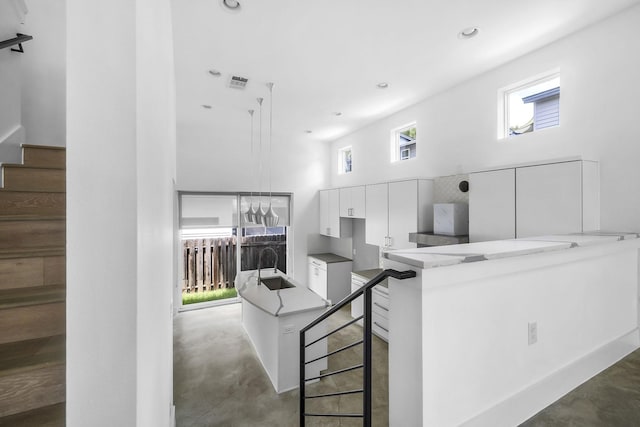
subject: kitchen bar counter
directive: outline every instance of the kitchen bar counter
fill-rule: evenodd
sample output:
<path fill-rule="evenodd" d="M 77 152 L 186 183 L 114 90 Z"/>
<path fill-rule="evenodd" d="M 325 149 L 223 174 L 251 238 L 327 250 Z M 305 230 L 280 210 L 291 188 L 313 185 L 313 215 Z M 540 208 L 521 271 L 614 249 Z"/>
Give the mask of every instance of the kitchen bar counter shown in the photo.
<path fill-rule="evenodd" d="M 344 257 L 331 253 L 322 253 L 318 254 L 310 254 L 307 256 L 315 258 L 319 260 L 328 264 L 330 263 L 345 262 L 352 261 L 351 259 Z"/>
<path fill-rule="evenodd" d="M 540 236 L 520 239 L 390 251 L 383 255 L 383 267 L 401 271 L 409 269 L 416 271 L 417 277 L 402 281 L 389 278 L 389 397 L 390 425 L 469 426 L 518 425 L 580 384 L 640 347 L 639 276 L 640 239 L 637 233 L 597 232 Z"/>

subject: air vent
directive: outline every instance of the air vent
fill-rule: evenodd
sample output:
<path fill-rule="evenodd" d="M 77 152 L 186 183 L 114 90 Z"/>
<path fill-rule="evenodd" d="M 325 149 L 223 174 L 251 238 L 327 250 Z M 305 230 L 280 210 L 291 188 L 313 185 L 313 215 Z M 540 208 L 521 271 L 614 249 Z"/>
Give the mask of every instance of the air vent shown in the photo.
<path fill-rule="evenodd" d="M 229 82 L 229 87 L 231 88 L 240 89 L 244 89 L 248 83 L 248 79 L 240 76 L 231 75 Z"/>

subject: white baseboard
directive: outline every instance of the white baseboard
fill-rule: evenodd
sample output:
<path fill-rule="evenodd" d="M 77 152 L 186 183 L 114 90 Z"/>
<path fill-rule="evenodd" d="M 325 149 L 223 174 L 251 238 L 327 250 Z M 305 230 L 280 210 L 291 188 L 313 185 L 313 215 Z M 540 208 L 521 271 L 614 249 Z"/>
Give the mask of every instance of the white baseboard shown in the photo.
<path fill-rule="evenodd" d="M 620 360 L 640 347 L 640 332 L 637 328 L 610 343 L 605 345 L 514 395 L 508 398 L 489 409 L 463 423 L 463 427 L 487 427 L 519 425 L 572 390 Z"/>

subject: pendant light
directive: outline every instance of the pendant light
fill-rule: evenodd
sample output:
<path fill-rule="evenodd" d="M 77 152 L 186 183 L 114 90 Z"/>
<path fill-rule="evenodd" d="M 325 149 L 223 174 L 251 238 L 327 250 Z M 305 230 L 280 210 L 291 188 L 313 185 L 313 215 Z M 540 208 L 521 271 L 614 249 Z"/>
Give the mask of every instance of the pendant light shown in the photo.
<path fill-rule="evenodd" d="M 269 207 L 263 218 L 263 224 L 267 227 L 276 227 L 280 219 L 273 209 L 272 204 L 272 171 L 273 167 L 272 152 L 272 130 L 273 98 L 272 91 L 274 84 L 272 83 L 267 83 L 270 93 L 270 105 L 269 128 Z"/>
<path fill-rule="evenodd" d="M 255 212 L 252 205 L 253 199 L 253 191 L 251 191 L 250 202 L 249 208 L 244 214 L 245 222 L 249 223 L 253 223 L 255 220 Z M 253 149 L 254 123 L 253 119 L 254 109 L 247 110 L 251 117 L 251 134 L 250 138 L 251 142 L 251 152 L 250 150 L 251 156 L 250 158 L 252 162 L 254 157 L 253 154 Z"/>
<path fill-rule="evenodd" d="M 259 111 L 260 113 L 259 122 L 259 173 L 258 177 L 259 183 L 259 201 L 257 209 L 254 212 L 254 220 L 256 224 L 263 224 L 265 213 L 261 206 L 262 194 L 262 135 L 262 108 L 263 98 L 256 98 L 259 105 Z"/>

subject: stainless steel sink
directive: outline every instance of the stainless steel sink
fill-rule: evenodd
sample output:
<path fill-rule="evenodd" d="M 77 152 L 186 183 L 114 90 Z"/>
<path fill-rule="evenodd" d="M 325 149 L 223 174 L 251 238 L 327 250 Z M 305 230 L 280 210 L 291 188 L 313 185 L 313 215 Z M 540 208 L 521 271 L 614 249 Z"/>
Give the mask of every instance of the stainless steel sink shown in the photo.
<path fill-rule="evenodd" d="M 276 277 L 262 278 L 261 283 L 266 286 L 270 290 L 277 290 L 295 287 L 295 285 L 291 283 L 281 276 L 274 276 Z"/>

